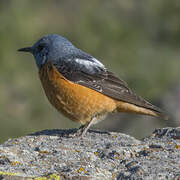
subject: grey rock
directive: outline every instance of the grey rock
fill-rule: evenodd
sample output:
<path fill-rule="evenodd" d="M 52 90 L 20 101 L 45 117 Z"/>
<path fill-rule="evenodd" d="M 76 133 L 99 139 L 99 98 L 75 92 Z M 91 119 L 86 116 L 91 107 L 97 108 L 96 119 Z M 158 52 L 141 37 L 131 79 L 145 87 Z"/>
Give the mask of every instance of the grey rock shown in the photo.
<path fill-rule="evenodd" d="M 15 139 L 11 139 L 0 145 L 0 179 L 10 180 L 11 179 L 25 179 L 41 177 L 45 179 L 80 179 L 84 180 L 89 179 L 114 179 L 118 180 L 123 179 L 131 180 L 150 179 L 180 179 L 180 128 L 165 128 L 161 129 L 156 129 L 152 135 L 142 140 L 138 140 L 125 134 L 110 132 L 104 132 L 89 130 L 83 139 L 78 137 L 72 138 L 67 135 L 75 131 L 74 129 L 70 130 L 46 130 Z"/>

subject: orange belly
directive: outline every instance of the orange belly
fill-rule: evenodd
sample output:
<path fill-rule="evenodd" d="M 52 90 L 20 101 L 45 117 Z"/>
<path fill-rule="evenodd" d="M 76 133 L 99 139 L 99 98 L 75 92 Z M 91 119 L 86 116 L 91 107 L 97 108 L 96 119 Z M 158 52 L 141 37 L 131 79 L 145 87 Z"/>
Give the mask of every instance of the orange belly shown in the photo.
<path fill-rule="evenodd" d="M 103 115 L 116 110 L 116 101 L 104 95 L 86 87 L 73 83 L 69 81 L 57 71 L 57 69 L 52 65 L 49 62 L 40 69 L 39 74 L 41 81 L 47 97 L 52 105 L 59 111 L 63 114 L 69 118 L 74 121 L 76 121 L 82 124 L 85 124 L 90 121 L 93 116 L 103 116 Z"/>

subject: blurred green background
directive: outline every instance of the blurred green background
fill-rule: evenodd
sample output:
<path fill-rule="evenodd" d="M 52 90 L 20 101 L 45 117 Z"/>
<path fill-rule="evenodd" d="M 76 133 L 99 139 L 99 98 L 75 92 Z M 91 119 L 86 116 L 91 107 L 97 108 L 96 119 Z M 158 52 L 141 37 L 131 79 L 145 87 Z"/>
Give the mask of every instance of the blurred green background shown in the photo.
<path fill-rule="evenodd" d="M 17 53 L 17 49 L 31 45 L 43 35 L 51 33 L 56 33 L 64 36 L 79 48 L 92 55 L 103 62 L 109 69 L 128 82 L 129 86 L 137 93 L 164 109 L 168 112 L 170 101 L 165 101 L 167 93 L 177 97 L 178 94 L 172 94 L 171 90 L 179 84 L 180 70 L 180 0 L 175 0 L 171 1 L 167 0 L 116 0 L 112 1 L 106 0 L 93 0 L 89 1 L 81 0 L 54 0 L 50 1 L 46 0 L 33 1 L 27 0 L 0 0 L 0 67 L 0 143 L 10 138 L 21 136 L 40 130 L 54 128 L 67 128 L 78 127 L 78 125 L 65 118 L 56 111 L 49 103 L 45 96 L 38 77 L 38 73 L 32 56 L 28 54 Z M 169 126 L 177 126 L 179 122 L 172 118 L 167 122 L 153 118 L 123 114 L 110 117 L 94 127 L 107 130 L 124 132 L 139 138 L 150 134 L 154 128 Z M 176 112 L 180 110 L 177 104 Z M 174 114 L 171 109 L 170 115 Z"/>

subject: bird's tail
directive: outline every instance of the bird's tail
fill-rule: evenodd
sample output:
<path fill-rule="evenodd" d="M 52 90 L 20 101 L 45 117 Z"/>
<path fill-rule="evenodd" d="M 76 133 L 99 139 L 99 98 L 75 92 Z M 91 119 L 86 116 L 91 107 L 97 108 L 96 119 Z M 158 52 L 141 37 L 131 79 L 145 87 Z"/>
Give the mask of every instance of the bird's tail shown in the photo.
<path fill-rule="evenodd" d="M 137 105 L 131 104 L 126 102 L 120 101 L 118 101 L 117 104 L 117 111 L 120 112 L 125 112 L 138 114 L 142 114 L 152 116 L 163 118 L 164 120 L 168 120 L 168 116 L 164 114 L 164 112 L 155 106 L 152 105 L 148 107 L 149 106 L 145 107 L 141 107 Z"/>

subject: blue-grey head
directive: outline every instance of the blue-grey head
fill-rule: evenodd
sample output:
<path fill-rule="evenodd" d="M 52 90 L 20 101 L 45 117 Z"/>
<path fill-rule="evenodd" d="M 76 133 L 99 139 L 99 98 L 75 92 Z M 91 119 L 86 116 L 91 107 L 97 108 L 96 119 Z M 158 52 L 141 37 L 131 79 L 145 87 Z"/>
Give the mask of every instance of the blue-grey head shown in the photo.
<path fill-rule="evenodd" d="M 44 36 L 33 45 L 34 46 L 19 49 L 18 51 L 28 52 L 32 53 L 35 59 L 36 63 L 38 67 L 39 68 L 49 60 L 50 61 L 58 61 L 58 60 L 71 54 L 77 53 L 78 51 L 78 49 L 73 46 L 71 42 L 70 42 L 65 38 L 61 36 L 54 34 L 49 34 L 51 35 L 46 35 Z"/>
<path fill-rule="evenodd" d="M 49 34 L 51 35 L 46 35 L 36 42 L 33 46 L 19 49 L 18 51 L 28 52 L 32 53 L 35 59 L 36 64 L 39 69 L 48 61 L 50 61 L 54 64 L 62 64 L 75 69 L 73 70 L 78 70 L 83 71 L 90 74 L 98 72 L 105 69 L 103 64 L 93 57 L 77 48 L 69 41 L 65 38 L 59 35 L 55 34 Z"/>

